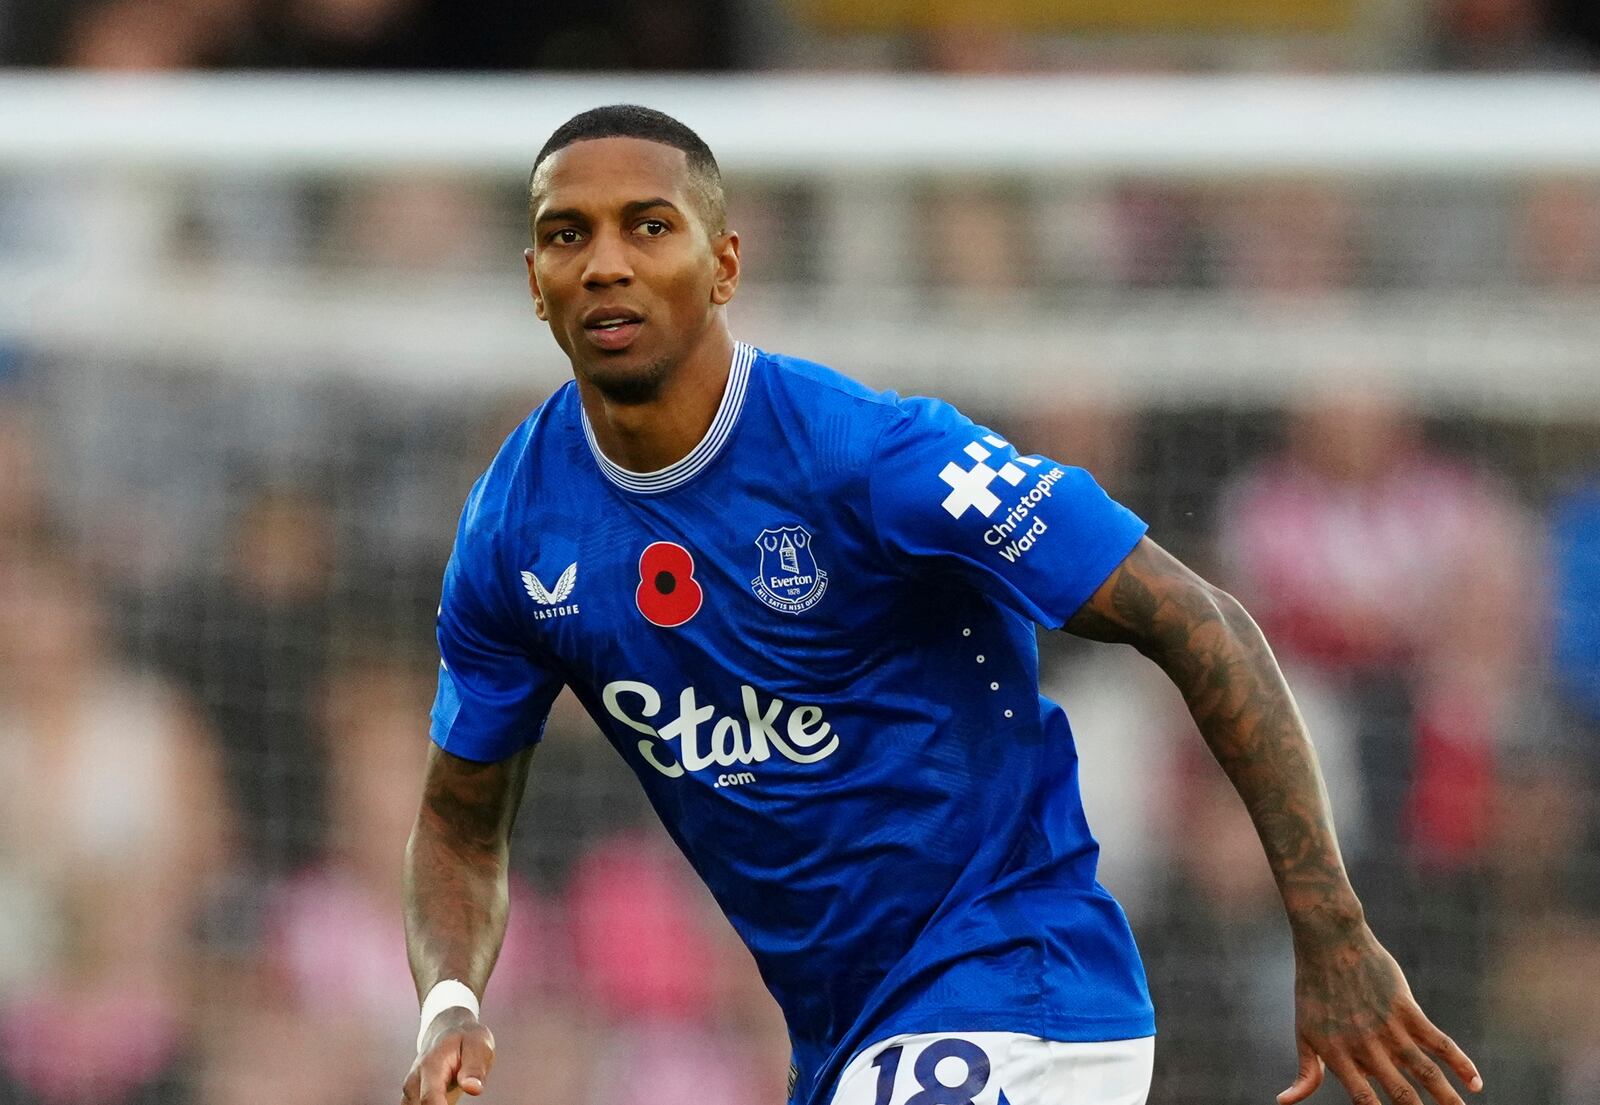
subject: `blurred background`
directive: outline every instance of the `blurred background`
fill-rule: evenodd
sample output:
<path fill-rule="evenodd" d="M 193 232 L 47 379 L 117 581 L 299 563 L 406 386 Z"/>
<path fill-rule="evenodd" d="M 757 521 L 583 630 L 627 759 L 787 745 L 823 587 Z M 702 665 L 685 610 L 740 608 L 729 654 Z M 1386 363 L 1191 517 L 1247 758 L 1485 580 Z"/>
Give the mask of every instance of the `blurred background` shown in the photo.
<path fill-rule="evenodd" d="M 1316 736 L 1359 893 L 1431 1015 L 1477 1057 L 1496 1105 L 1600 1103 L 1600 81 L 1600 10 L 1582 0 L 613 0 L 563 5 L 431 0 L 0 0 L 0 470 L 0 1103 L 264 1105 L 294 1098 L 389 1104 L 411 1060 L 416 1009 L 400 934 L 398 864 L 420 790 L 439 578 L 463 496 L 504 435 L 568 373 L 526 300 L 524 174 L 550 129 L 581 108 L 628 99 L 673 111 L 706 137 L 723 162 L 747 269 L 731 318 L 741 339 L 829 362 L 878 386 L 944 394 L 1024 448 L 1088 467 L 1176 553 L 1245 600 L 1273 640 Z M 514 919 L 485 1007 L 501 1051 L 486 1101 L 593 1105 L 745 1105 L 783 1100 L 787 1039 L 750 962 L 648 814 L 629 773 L 568 698 L 537 757 L 518 831 Z M 1250 826 L 1160 673 L 1135 654 L 1045 636 L 1044 683 L 1074 720 L 1105 883 L 1126 903 L 1145 953 L 1162 1029 L 1152 1105 L 1263 1103 L 1293 1079 L 1292 968 L 1285 921 Z"/>

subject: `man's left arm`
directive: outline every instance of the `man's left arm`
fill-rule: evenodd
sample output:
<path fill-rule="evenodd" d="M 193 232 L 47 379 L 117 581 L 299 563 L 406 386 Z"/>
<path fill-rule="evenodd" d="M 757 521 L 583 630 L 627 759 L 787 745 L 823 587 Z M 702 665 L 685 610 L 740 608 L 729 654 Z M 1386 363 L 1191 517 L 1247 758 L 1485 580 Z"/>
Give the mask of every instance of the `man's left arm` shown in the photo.
<path fill-rule="evenodd" d="M 1278 1099 L 1287 1105 L 1309 1098 L 1323 1080 L 1323 1063 L 1332 1068 L 1356 1105 L 1380 1105 L 1369 1078 L 1397 1105 L 1414 1105 L 1421 1100 L 1405 1075 L 1414 1079 L 1441 1105 L 1463 1105 L 1435 1057 L 1476 1091 L 1483 1085 L 1472 1062 L 1418 1007 L 1397 964 L 1371 933 L 1345 871 L 1318 762 L 1304 724 L 1270 648 L 1252 618 L 1233 597 L 1206 582 L 1145 537 L 1066 624 L 1068 632 L 1092 640 L 1130 644 L 1159 665 L 1180 690 L 1204 739 L 1245 803 L 1266 852 L 1290 920 L 1295 952 L 1299 1077 Z"/>

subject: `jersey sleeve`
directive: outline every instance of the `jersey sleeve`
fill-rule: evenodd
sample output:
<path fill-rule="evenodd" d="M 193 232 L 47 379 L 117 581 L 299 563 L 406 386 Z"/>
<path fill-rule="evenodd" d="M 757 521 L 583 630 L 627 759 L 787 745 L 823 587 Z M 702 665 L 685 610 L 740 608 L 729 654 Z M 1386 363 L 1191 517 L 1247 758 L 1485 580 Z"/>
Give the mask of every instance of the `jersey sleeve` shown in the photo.
<path fill-rule="evenodd" d="M 1148 528 L 1135 514 L 1109 497 L 1087 471 L 1035 455 L 1024 455 L 997 434 L 972 422 L 946 402 L 921 398 L 902 400 L 892 421 L 882 431 L 867 476 L 872 519 L 885 554 L 906 573 L 941 571 L 952 573 L 1009 608 L 1053 629 L 1064 625 L 1132 550 Z"/>
<path fill-rule="evenodd" d="M 492 558 L 475 554 L 465 519 L 445 573 L 437 624 L 437 638 L 441 657 L 436 698 L 431 713 L 430 737 L 441 748 L 460 757 L 487 763 L 508 758 L 541 739 L 551 705 L 562 687 L 562 681 L 530 655 L 504 607 Z"/>

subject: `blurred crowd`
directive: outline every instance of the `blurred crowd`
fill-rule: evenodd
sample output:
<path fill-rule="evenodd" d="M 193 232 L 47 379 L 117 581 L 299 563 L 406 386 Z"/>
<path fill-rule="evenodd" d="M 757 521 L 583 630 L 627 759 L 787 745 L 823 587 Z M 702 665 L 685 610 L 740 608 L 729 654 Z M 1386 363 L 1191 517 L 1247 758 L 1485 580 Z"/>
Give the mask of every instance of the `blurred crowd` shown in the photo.
<path fill-rule="evenodd" d="M 640 0 L 604 0 L 578 5 L 537 5 L 500 0 L 464 5 L 435 0 L 9 0 L 0 6 L 0 60 L 10 64 L 125 70 L 264 68 L 364 70 L 493 70 L 516 69 L 595 70 L 711 70 L 732 68 L 738 6 L 730 0 L 686 0 L 667 6 Z"/>
<path fill-rule="evenodd" d="M 443 363 L 436 386 L 393 391 L 340 372 L 224 371 L 169 341 L 163 354 L 0 347 L 0 1105 L 277 1105 L 290 1092 L 360 1105 L 392 1102 L 413 1050 L 415 1007 L 399 925 L 398 863 L 420 791 L 438 583 L 462 497 L 503 436 L 543 395 L 457 391 Z M 1493 1104 L 1594 1105 L 1600 1094 L 1600 618 L 1600 429 L 1592 410 L 1425 407 L 1355 362 L 1281 406 L 1259 395 L 1137 407 L 1062 390 L 969 409 L 1023 447 L 1088 467 L 1177 554 L 1246 602 L 1276 647 L 1318 744 L 1358 891 L 1430 1013 L 1480 1060 Z M 1217 291 L 1282 308 L 1439 289 L 1587 304 L 1600 286 L 1600 186 L 1593 178 L 1440 182 L 948 180 L 847 195 L 774 180 L 735 182 L 732 223 L 744 233 L 751 293 L 807 304 L 914 302 L 964 319 L 1017 299 L 1053 307 Z M 103 69 L 670 69 L 841 67 L 997 72 L 1228 67 L 1591 68 L 1600 52 L 1600 16 L 1583 0 L 1396 0 L 1377 48 L 1343 51 L 1310 34 L 1218 54 L 1190 32 L 1113 42 L 1044 29 L 1020 0 L 1005 20 L 861 30 L 823 0 L 448 4 L 431 0 L 0 0 L 0 63 Z M 488 1100 L 557 1105 L 745 1105 L 782 1100 L 788 1048 L 782 1024 L 743 950 L 654 823 L 625 767 L 569 698 L 561 699 L 535 763 L 516 841 L 512 925 L 485 1007 L 501 1049 Z M 1282 912 L 1250 825 L 1160 673 L 1130 651 L 1043 637 L 1045 691 L 1064 702 L 1078 737 L 1090 823 L 1104 844 L 1102 878 L 1127 905 L 1146 956 L 1162 1029 L 1153 1104 L 1218 1105 L 1263 1101 L 1293 1078 L 1292 964 Z M 183 267 L 201 285 L 261 297 L 282 282 L 340 294 L 344 278 L 384 294 L 466 274 L 518 282 L 522 195 L 463 177 L 172 180 L 88 174 L 0 180 L 0 260 L 30 255 L 71 266 L 76 284 L 135 293 Z"/>
<path fill-rule="evenodd" d="M 1158 0 L 1119 8 L 1044 0 L 1001 0 L 988 4 L 943 0 L 917 5 L 854 5 L 831 0 L 607 0 L 568 5 L 539 5 L 493 0 L 463 6 L 442 0 L 3 0 L 0 4 L 0 64 L 117 70 L 226 69 L 701 71 L 780 68 L 867 69 L 997 73 L 1096 71 L 1427 69 L 1491 71 L 1591 68 L 1600 58 L 1600 17 L 1586 0 L 1282 0 L 1276 5 Z"/>

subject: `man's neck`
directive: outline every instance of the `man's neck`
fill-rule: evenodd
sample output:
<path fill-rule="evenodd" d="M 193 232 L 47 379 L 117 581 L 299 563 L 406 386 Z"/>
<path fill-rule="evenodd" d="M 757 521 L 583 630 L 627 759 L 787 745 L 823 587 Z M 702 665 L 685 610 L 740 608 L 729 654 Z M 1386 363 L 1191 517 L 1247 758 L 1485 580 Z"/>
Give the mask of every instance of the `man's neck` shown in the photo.
<path fill-rule="evenodd" d="M 633 472 L 653 472 L 667 467 L 688 455 L 707 433 L 722 401 L 736 345 L 724 324 L 711 327 L 700 344 L 668 374 L 656 396 L 646 403 L 626 404 L 613 402 L 592 384 L 579 377 L 577 381 L 583 407 L 602 453 L 615 464 Z"/>

